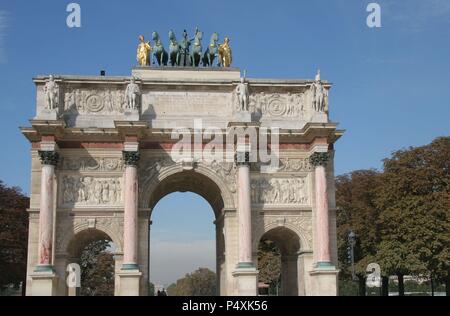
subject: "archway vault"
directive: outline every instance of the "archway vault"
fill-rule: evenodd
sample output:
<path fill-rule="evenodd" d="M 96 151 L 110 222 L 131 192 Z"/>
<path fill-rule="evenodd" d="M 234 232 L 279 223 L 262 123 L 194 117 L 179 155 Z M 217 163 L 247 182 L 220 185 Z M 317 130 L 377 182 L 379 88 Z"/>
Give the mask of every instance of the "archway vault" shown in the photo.
<path fill-rule="evenodd" d="M 203 197 L 211 206 L 215 214 L 216 219 L 220 217 L 224 209 L 235 209 L 235 204 L 234 197 L 229 187 L 230 184 L 223 180 L 216 171 L 203 164 L 197 164 L 191 168 L 187 168 L 180 163 L 161 169 L 157 175 L 146 179 L 144 174 L 139 175 L 145 179 L 140 184 L 140 207 L 152 210 L 159 200 L 170 193 L 177 192 L 193 192 Z"/>

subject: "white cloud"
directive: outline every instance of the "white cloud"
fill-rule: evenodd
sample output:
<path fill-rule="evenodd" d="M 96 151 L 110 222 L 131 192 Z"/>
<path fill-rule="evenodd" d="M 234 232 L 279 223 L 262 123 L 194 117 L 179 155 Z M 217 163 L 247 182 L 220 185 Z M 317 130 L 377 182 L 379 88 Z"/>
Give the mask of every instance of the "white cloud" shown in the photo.
<path fill-rule="evenodd" d="M 8 24 L 8 13 L 5 11 L 0 11 L 0 63 L 6 63 L 6 56 L 5 45 L 6 31 Z"/>
<path fill-rule="evenodd" d="M 166 286 L 181 278 L 186 274 L 194 271 L 200 267 L 206 267 L 215 272 L 215 259 L 216 255 L 215 246 L 215 240 L 197 240 L 199 241 L 181 242 L 171 242 L 163 241 L 151 242 L 150 255 L 150 276 L 151 282 L 160 285 Z"/>

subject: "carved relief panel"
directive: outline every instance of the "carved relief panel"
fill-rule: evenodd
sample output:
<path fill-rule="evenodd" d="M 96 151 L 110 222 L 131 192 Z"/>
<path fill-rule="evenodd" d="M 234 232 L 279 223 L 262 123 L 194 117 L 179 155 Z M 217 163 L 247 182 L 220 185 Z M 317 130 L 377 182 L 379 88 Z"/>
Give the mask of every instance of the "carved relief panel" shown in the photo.
<path fill-rule="evenodd" d="M 251 182 L 251 200 L 253 204 L 268 206 L 268 205 L 291 206 L 307 206 L 310 204 L 309 191 L 309 184 L 307 176 L 303 176 L 299 177 L 263 177 L 253 178 Z"/>
<path fill-rule="evenodd" d="M 123 204 L 122 177 L 103 177 L 81 176 L 74 176 L 64 175 L 62 178 L 62 187 L 60 199 L 60 204 L 64 207 L 95 206 L 114 206 Z"/>
<path fill-rule="evenodd" d="M 58 166 L 59 170 L 58 203 L 60 207 L 67 208 L 106 207 L 119 206 L 123 205 L 123 162 L 121 158 L 117 157 L 73 157 L 68 155 L 62 157 Z"/>
<path fill-rule="evenodd" d="M 64 113 L 91 114 L 123 114 L 125 107 L 125 94 L 124 89 L 115 89 L 110 87 L 86 88 L 77 88 L 69 85 L 64 88 Z"/>

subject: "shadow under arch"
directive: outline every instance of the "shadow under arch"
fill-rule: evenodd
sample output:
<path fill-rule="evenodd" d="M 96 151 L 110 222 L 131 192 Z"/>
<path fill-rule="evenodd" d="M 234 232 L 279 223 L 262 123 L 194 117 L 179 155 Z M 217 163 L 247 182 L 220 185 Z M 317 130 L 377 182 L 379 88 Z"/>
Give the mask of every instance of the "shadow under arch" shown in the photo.
<path fill-rule="evenodd" d="M 211 206 L 215 214 L 216 219 L 220 217 L 224 209 L 234 209 L 235 205 L 233 195 L 229 188 L 227 183 L 213 170 L 203 164 L 199 164 L 187 171 L 180 162 L 164 169 L 156 176 L 140 184 L 142 194 L 140 196 L 140 206 L 152 210 L 159 200 L 170 193 L 177 192 L 192 192 L 197 194 L 204 198 Z"/>
<path fill-rule="evenodd" d="M 275 221 L 276 222 L 272 222 L 265 224 L 261 222 L 261 225 L 256 227 L 255 232 L 255 238 L 253 241 L 253 251 L 256 252 L 260 241 L 266 234 L 279 228 L 284 228 L 292 234 L 288 234 L 294 238 L 298 238 L 299 247 L 298 251 L 309 251 L 311 247 L 310 242 L 309 242 L 305 231 L 299 226 L 289 222 L 284 222 L 281 224 Z"/>
<path fill-rule="evenodd" d="M 98 240 L 102 240 L 102 239 L 111 241 L 115 244 L 112 238 L 105 232 L 95 228 L 91 228 L 82 230 L 77 233 L 72 237 L 67 246 L 67 254 L 72 258 L 78 258 L 85 247 L 91 243 Z"/>

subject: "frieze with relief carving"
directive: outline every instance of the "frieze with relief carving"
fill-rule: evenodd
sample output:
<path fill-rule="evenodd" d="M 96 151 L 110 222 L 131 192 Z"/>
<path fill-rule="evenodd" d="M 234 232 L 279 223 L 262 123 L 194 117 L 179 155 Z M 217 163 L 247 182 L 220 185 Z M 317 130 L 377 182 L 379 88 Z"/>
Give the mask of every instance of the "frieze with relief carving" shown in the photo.
<path fill-rule="evenodd" d="M 122 182 L 122 177 L 107 177 L 77 176 L 64 175 L 62 178 L 62 187 L 60 200 L 62 205 L 67 207 L 74 206 L 106 206 L 121 205 L 123 201 Z"/>
<path fill-rule="evenodd" d="M 74 88 L 69 86 L 65 88 L 64 101 L 64 112 L 71 112 L 79 114 L 123 114 L 126 107 L 126 101 L 124 89 L 118 89 L 102 88 L 86 90 L 84 89 Z"/>
<path fill-rule="evenodd" d="M 61 170 L 74 171 L 106 171 L 104 172 L 123 171 L 123 162 L 122 158 L 110 157 L 63 157 L 59 165 Z"/>
<path fill-rule="evenodd" d="M 251 200 L 253 204 L 276 205 L 309 205 L 308 186 L 307 179 L 305 176 L 300 178 L 264 178 L 252 179 L 251 184 Z"/>

